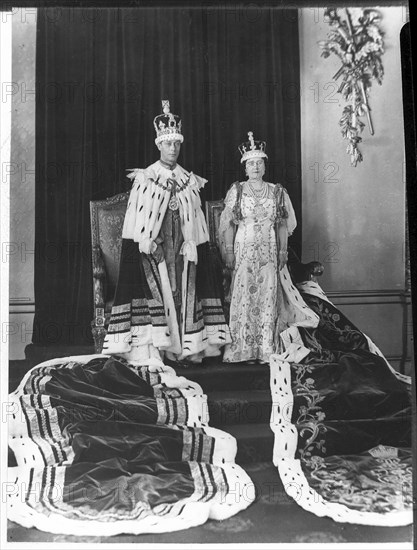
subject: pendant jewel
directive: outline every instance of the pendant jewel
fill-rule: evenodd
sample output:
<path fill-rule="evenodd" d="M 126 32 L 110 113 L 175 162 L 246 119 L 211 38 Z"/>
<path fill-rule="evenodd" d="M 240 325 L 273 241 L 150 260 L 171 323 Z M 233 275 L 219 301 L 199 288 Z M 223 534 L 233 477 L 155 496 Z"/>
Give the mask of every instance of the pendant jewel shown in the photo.
<path fill-rule="evenodd" d="M 168 205 L 169 209 L 173 211 L 178 210 L 179 206 L 178 200 L 176 196 L 174 195 L 173 195 L 170 200 Z"/>

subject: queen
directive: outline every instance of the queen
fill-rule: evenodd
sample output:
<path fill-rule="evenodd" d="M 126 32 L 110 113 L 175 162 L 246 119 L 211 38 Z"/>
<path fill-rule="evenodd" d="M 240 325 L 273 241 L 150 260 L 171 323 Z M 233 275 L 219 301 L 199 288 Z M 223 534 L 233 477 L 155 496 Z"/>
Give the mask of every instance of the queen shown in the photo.
<path fill-rule="evenodd" d="M 222 258 L 227 268 L 233 271 L 232 280 L 230 315 L 230 326 L 232 342 L 225 347 L 224 362 L 253 362 L 265 363 L 269 362 L 270 355 L 280 351 L 279 335 L 288 325 L 280 316 L 280 311 L 283 300 L 283 293 L 280 281 L 279 271 L 285 268 L 288 258 L 287 245 L 288 237 L 296 227 L 296 220 L 293 208 L 287 192 L 282 185 L 264 181 L 266 153 L 266 143 L 262 141 L 255 141 L 252 132 L 248 132 L 249 140 L 238 147 L 241 155 L 241 163 L 245 165 L 247 180 L 233 183 L 227 194 L 219 226 L 219 236 Z"/>

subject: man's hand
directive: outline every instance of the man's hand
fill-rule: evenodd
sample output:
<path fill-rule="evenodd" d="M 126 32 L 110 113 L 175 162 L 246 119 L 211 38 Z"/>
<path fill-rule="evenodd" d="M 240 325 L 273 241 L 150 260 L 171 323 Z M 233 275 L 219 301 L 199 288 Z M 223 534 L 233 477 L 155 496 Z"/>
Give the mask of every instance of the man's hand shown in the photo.
<path fill-rule="evenodd" d="M 155 259 L 157 263 L 162 263 L 160 262 L 164 261 L 164 254 L 162 246 L 159 244 L 157 244 L 157 248 L 156 249 L 152 254 L 153 258 Z"/>

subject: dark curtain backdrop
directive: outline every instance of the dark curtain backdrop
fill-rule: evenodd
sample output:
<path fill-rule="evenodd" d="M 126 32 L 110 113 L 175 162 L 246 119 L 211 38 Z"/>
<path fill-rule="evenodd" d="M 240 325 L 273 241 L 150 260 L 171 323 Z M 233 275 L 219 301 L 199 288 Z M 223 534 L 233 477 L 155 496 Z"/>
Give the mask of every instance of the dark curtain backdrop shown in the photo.
<path fill-rule="evenodd" d="M 89 200 L 105 198 L 129 189 L 130 185 L 125 169 L 146 166 L 158 159 L 158 152 L 154 143 L 153 117 L 161 112 L 161 99 L 169 98 L 172 112 L 182 115 L 184 139 L 179 164 L 210 180 L 202 194 L 203 201 L 222 198 L 232 182 L 243 178 L 237 146 L 247 138 L 247 131 L 252 130 L 256 139 L 266 140 L 269 159 L 267 176 L 270 181 L 282 183 L 288 189 L 301 224 L 298 10 L 236 6 L 232 8 L 119 8 L 99 9 L 51 8 L 39 9 L 37 37 L 36 190 L 36 239 L 34 344 L 86 344 L 91 341 L 92 293 Z M 301 231 L 298 227 L 291 244 L 300 250 Z"/>

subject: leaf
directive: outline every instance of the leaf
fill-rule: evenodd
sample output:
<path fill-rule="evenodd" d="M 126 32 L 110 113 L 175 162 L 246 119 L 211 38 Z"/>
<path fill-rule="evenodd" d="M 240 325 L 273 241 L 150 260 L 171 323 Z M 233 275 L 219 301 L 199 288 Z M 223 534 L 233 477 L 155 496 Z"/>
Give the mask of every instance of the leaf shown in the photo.
<path fill-rule="evenodd" d="M 346 151 L 350 156 L 351 164 L 354 166 L 363 161 L 363 156 L 357 145 L 362 141 L 361 135 L 366 125 L 360 118 L 369 114 L 370 108 L 367 102 L 372 84 L 375 79 L 381 86 L 384 75 L 384 70 L 381 57 L 384 52 L 384 32 L 380 29 L 381 13 L 375 9 L 352 8 L 346 10 L 348 20 L 339 15 L 340 11 L 335 8 L 326 8 L 325 13 L 326 21 L 331 28 L 327 35 L 327 40 L 318 42 L 322 50 L 321 56 L 327 58 L 333 53 L 339 57 L 343 63 L 337 74 L 338 78 L 343 75 L 343 81 L 337 90 L 347 103 L 338 122 L 343 139 L 348 141 Z"/>
<path fill-rule="evenodd" d="M 330 40 L 334 40 L 339 41 L 341 39 L 340 34 L 336 31 L 333 30 L 329 32 L 328 35 L 327 35 Z"/>

